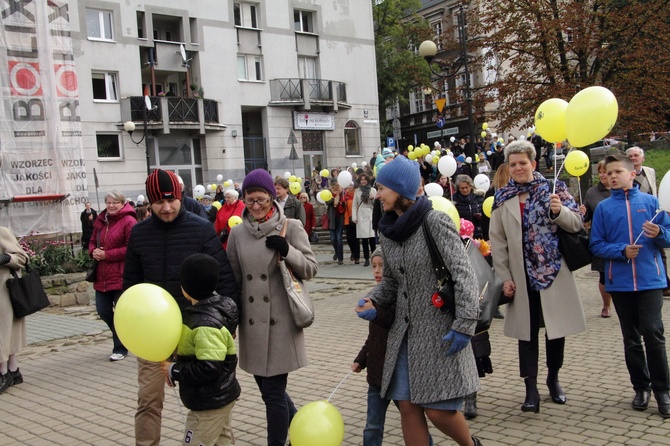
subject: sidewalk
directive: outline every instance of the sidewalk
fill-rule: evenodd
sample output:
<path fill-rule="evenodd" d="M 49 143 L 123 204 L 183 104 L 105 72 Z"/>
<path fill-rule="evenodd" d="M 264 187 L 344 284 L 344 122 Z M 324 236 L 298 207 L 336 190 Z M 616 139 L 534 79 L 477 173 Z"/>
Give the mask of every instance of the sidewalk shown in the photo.
<path fill-rule="evenodd" d="M 519 409 L 524 397 L 523 381 L 518 377 L 516 341 L 502 336 L 503 321 L 495 320 L 491 332 L 494 373 L 482 380 L 478 401 L 479 417 L 470 422 L 471 430 L 488 445 L 670 445 L 670 420 L 665 421 L 658 415 L 654 399 L 646 412 L 636 412 L 629 407 L 633 394 L 624 363 L 621 336 L 616 316 L 606 320 L 599 317 L 601 304 L 597 290 L 597 277 L 586 268 L 578 272 L 577 281 L 587 317 L 588 332 L 567 339 L 564 369 L 561 374 L 561 381 L 569 400 L 565 406 L 552 404 L 545 386 L 540 385 L 542 402 L 540 414 L 523 414 Z M 107 360 L 111 350 L 111 338 L 105 324 L 93 318 L 94 306 L 70 310 L 71 314 L 40 313 L 29 317 L 28 330 L 32 344 L 20 356 L 20 366 L 26 382 L 13 387 L 1 395 L 0 445 L 134 445 L 134 416 L 136 404 L 136 359 L 132 356 L 113 364 Z M 332 252 L 323 244 L 316 249 L 320 265 L 319 278 L 309 283 L 316 309 L 316 322 L 306 332 L 310 365 L 289 375 L 289 391 L 297 406 L 319 399 L 327 399 L 337 385 L 350 372 L 350 365 L 367 336 L 367 324 L 354 315 L 353 308 L 358 298 L 373 285 L 370 267 L 332 263 Z M 238 445 L 265 445 L 264 407 L 252 376 L 238 369 L 243 394 L 234 409 L 234 427 Z M 363 374 L 352 374 L 340 387 L 330 401 L 341 411 L 345 424 L 344 445 L 361 445 L 365 416 L 367 383 Z M 162 445 L 180 445 L 185 411 L 172 389 L 166 388 Z M 387 418 L 385 445 L 403 445 L 398 411 L 391 405 Z M 453 445 L 438 430 L 431 429 L 436 445 Z M 664 307 L 665 321 L 670 315 L 670 307 Z"/>

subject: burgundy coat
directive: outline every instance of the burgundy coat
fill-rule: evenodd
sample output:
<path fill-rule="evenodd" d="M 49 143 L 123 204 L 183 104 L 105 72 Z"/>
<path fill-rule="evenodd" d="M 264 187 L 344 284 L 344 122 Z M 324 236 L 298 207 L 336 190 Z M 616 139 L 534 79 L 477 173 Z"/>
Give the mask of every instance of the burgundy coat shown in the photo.
<path fill-rule="evenodd" d="M 97 243 L 100 239 L 99 247 L 105 250 L 105 260 L 98 262 L 94 290 L 105 292 L 123 289 L 123 276 L 127 245 L 133 225 L 137 222 L 135 210 L 127 202 L 116 215 L 108 216 L 106 209 L 99 214 L 94 223 L 93 234 L 88 246 L 89 256 L 98 247 Z"/>

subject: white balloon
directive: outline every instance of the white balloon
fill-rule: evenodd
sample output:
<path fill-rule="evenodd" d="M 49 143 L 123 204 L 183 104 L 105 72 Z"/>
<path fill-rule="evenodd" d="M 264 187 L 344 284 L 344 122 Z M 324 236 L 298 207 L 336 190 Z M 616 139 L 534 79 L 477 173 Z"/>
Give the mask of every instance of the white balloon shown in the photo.
<path fill-rule="evenodd" d="M 477 175 L 476 175 L 473 181 L 476 189 L 488 190 L 490 186 L 490 180 L 488 176 L 484 174 L 479 174 Z"/>
<path fill-rule="evenodd" d="M 218 174 L 216 178 L 218 182 L 221 182 L 223 180 L 223 176 L 220 174 Z"/>
<path fill-rule="evenodd" d="M 352 184 L 352 174 L 347 171 L 343 171 L 338 174 L 337 179 L 337 183 L 343 188 L 345 188 Z"/>
<path fill-rule="evenodd" d="M 456 139 L 453 135 L 450 139 L 450 140 L 452 143 L 455 142 Z"/>
<path fill-rule="evenodd" d="M 322 197 L 321 194 L 323 191 L 321 191 L 317 193 L 316 198 L 319 203 L 324 204 L 325 204 L 325 202 Z"/>
<path fill-rule="evenodd" d="M 284 173 L 284 178 L 288 180 L 290 178 L 291 174 L 291 172 L 288 172 L 288 171 Z"/>
<path fill-rule="evenodd" d="M 232 179 L 228 179 L 229 186 L 231 189 L 234 188 L 234 183 Z"/>
<path fill-rule="evenodd" d="M 496 138 L 498 136 L 497 133 L 494 132 L 491 134 L 492 138 Z"/>
<path fill-rule="evenodd" d="M 491 156 L 492 154 L 492 153 L 490 150 L 486 152 L 487 156 Z"/>
<path fill-rule="evenodd" d="M 194 198 L 199 199 L 203 198 L 203 197 L 205 194 L 205 187 L 202 185 L 196 185 L 193 190 L 193 192 Z"/>
<path fill-rule="evenodd" d="M 454 156 L 453 152 L 449 151 L 447 151 L 447 155 L 450 157 L 454 157 Z"/>
<path fill-rule="evenodd" d="M 658 189 L 658 199 L 661 209 L 665 211 L 670 212 L 670 170 L 663 176 L 663 178 Z"/>
<path fill-rule="evenodd" d="M 367 166 L 368 163 L 366 162 L 362 162 L 361 165 L 363 167 Z"/>
<path fill-rule="evenodd" d="M 426 162 L 430 163 L 431 161 L 432 163 L 433 155 L 429 154 L 428 154 L 424 157 L 424 158 Z"/>
<path fill-rule="evenodd" d="M 438 163 L 438 169 L 440 173 L 448 177 L 450 177 L 456 172 L 457 166 L 455 159 L 451 155 L 446 157 L 441 157 Z"/>
<path fill-rule="evenodd" d="M 470 157 L 466 157 L 465 159 L 465 163 L 469 163 L 468 164 L 472 163 L 472 158 Z"/>
<path fill-rule="evenodd" d="M 137 202 L 144 202 L 145 200 L 145 199 L 144 195 L 140 194 L 137 198 Z"/>
<path fill-rule="evenodd" d="M 424 190 L 425 194 L 429 197 L 434 196 L 442 196 L 444 192 L 442 186 L 436 183 L 429 183 L 424 186 Z"/>
<path fill-rule="evenodd" d="M 351 167 L 354 169 L 358 168 L 357 167 L 357 163 L 355 162 L 351 164 Z"/>
<path fill-rule="evenodd" d="M 520 135 L 518 139 L 522 141 L 525 140 L 526 140 L 526 135 Z"/>
<path fill-rule="evenodd" d="M 207 190 L 210 191 L 214 191 L 216 186 L 211 184 L 208 184 L 207 186 Z"/>
<path fill-rule="evenodd" d="M 434 147 L 439 147 L 440 145 L 439 141 L 435 141 L 434 143 Z"/>

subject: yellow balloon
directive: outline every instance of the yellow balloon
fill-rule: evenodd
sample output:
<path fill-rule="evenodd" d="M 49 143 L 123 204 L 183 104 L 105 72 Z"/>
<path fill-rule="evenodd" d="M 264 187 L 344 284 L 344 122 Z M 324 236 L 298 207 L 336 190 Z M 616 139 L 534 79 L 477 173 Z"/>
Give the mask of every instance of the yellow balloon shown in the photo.
<path fill-rule="evenodd" d="M 579 150 L 573 150 L 568 153 L 565 159 L 564 164 L 565 169 L 570 175 L 580 177 L 588 171 L 590 163 L 588 155 L 586 153 Z"/>
<path fill-rule="evenodd" d="M 555 143 L 566 139 L 566 111 L 568 104 L 565 100 L 557 98 L 553 98 L 545 101 L 537 108 L 535 115 L 535 121 L 536 133 L 549 142 Z"/>
<path fill-rule="evenodd" d="M 486 131 L 482 131 L 481 134 L 482 138 L 485 138 L 487 136 L 487 132 Z"/>
<path fill-rule="evenodd" d="M 432 160 L 433 164 L 438 164 L 439 160 L 440 157 L 438 156 L 434 156 Z"/>
<path fill-rule="evenodd" d="M 321 197 L 324 202 L 328 202 L 329 201 L 333 198 L 332 193 L 330 190 L 325 189 L 321 191 Z"/>
<path fill-rule="evenodd" d="M 290 425 L 289 432 L 290 443 L 295 446 L 341 446 L 344 436 L 344 423 L 340 412 L 331 404 L 327 401 L 323 400 L 309 403 L 299 409 L 293 418 Z"/>
<path fill-rule="evenodd" d="M 330 173 L 328 170 L 329 169 L 322 169 L 320 173 L 321 176 L 326 178 L 329 177 Z"/>
<path fill-rule="evenodd" d="M 228 221 L 228 226 L 232 228 L 242 223 L 243 221 L 241 217 L 236 215 L 234 215 L 230 217 Z"/>
<path fill-rule="evenodd" d="M 292 194 L 295 195 L 296 195 L 301 192 L 302 188 L 300 183 L 296 182 L 291 182 L 289 185 L 289 189 Z"/>
<path fill-rule="evenodd" d="M 454 223 L 456 227 L 457 231 L 460 231 L 460 217 L 458 211 L 454 205 L 451 201 L 441 196 L 432 196 L 428 198 L 432 203 L 432 209 L 443 212 L 447 214 L 451 218 Z"/>
<path fill-rule="evenodd" d="M 222 206 L 220 202 L 218 201 L 214 201 L 212 204 L 212 206 L 216 208 L 218 210 L 220 210 L 221 206 Z"/>
<path fill-rule="evenodd" d="M 230 181 L 227 180 L 223 183 L 224 187 L 231 187 L 232 185 Z"/>
<path fill-rule="evenodd" d="M 586 88 L 578 93 L 571 99 L 566 111 L 566 123 L 567 139 L 573 147 L 584 147 L 597 141 L 609 134 L 616 122 L 618 114 L 618 103 L 612 92 L 605 87 L 596 86 Z"/>
<path fill-rule="evenodd" d="M 414 150 L 414 146 L 412 145 L 410 145 L 407 147 L 409 152 L 412 152 Z"/>
<path fill-rule="evenodd" d="M 295 175 L 291 175 L 288 180 L 290 184 L 291 183 L 295 182 L 297 181 L 297 177 Z"/>
<path fill-rule="evenodd" d="M 158 362 L 169 358 L 175 350 L 181 337 L 182 327 L 182 317 L 178 304 L 168 291 L 154 284 L 142 283 L 128 288 L 121 296 L 115 306 L 114 315 L 114 326 L 121 342 L 134 354 L 138 357 L 149 361 Z"/>
<path fill-rule="evenodd" d="M 417 157 L 417 153 L 416 151 L 412 151 L 408 153 L 408 158 L 411 160 L 415 160 Z"/>
<path fill-rule="evenodd" d="M 488 123 L 484 122 L 482 125 L 482 129 L 484 130 L 488 129 Z"/>
<path fill-rule="evenodd" d="M 494 197 L 490 196 L 485 199 L 482 205 L 482 210 L 485 215 L 490 218 L 491 217 L 492 209 L 494 201 Z"/>

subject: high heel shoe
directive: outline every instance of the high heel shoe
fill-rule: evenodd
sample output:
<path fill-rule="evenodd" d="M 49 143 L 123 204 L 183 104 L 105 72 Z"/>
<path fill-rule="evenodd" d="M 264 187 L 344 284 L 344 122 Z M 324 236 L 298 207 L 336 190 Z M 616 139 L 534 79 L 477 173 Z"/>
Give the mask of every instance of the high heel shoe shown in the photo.
<path fill-rule="evenodd" d="M 549 390 L 552 401 L 557 404 L 566 404 L 567 398 L 563 390 L 560 385 L 558 378 L 558 371 L 550 371 L 547 377 L 546 383 Z"/>
<path fill-rule="evenodd" d="M 521 407 L 522 412 L 530 412 L 539 413 L 540 409 L 540 402 L 539 393 L 537 387 L 537 377 L 528 377 L 523 379 L 526 387 L 526 397 L 524 402 Z"/>

